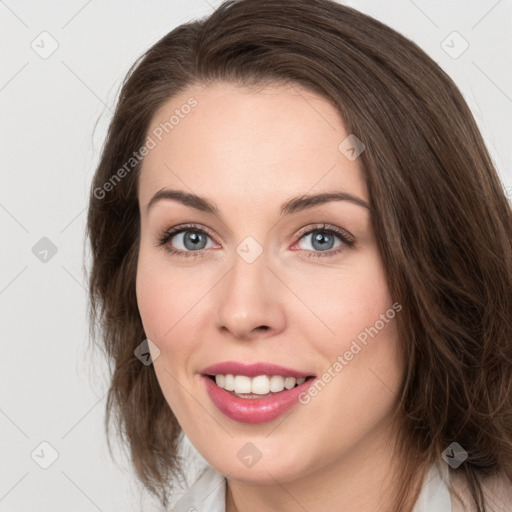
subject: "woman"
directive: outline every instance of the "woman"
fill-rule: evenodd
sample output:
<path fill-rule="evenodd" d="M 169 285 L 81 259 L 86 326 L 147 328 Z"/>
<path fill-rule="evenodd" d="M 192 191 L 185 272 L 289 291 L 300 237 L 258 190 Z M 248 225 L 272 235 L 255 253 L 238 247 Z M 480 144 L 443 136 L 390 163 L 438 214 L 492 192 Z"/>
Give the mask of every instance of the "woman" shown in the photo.
<path fill-rule="evenodd" d="M 224 3 L 209 18 L 181 25 L 159 41 L 132 67 L 124 83 L 91 190 L 87 232 L 92 246 L 91 319 L 99 321 L 101 340 L 114 367 L 106 412 L 127 444 L 139 479 L 168 506 L 171 493 L 184 477 L 183 441 L 190 441 L 207 463 L 174 510 L 334 510 L 383 511 L 512 510 L 512 214 L 500 181 L 469 108 L 450 78 L 415 44 L 374 19 L 328 0 L 244 0 Z"/>

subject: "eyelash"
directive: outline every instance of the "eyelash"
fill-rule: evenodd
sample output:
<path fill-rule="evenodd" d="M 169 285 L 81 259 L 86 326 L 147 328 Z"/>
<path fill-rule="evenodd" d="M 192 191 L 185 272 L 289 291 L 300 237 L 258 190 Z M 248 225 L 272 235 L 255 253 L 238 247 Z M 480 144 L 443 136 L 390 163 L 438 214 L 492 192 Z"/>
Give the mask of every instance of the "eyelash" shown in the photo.
<path fill-rule="evenodd" d="M 331 257 L 336 255 L 343 251 L 345 246 L 352 248 L 356 242 L 352 236 L 336 227 L 324 224 L 306 228 L 307 230 L 300 232 L 294 244 L 300 240 L 306 235 L 316 232 L 322 232 L 335 235 L 341 239 L 342 243 L 338 248 L 325 251 L 302 250 L 308 253 L 307 257 Z M 193 258 L 202 256 L 208 249 L 203 249 L 195 251 L 185 251 L 173 249 L 166 244 L 176 235 L 188 231 L 205 234 L 212 238 L 212 234 L 206 229 L 194 224 L 181 225 L 165 231 L 158 236 L 158 247 L 164 247 L 167 252 L 178 257 Z"/>

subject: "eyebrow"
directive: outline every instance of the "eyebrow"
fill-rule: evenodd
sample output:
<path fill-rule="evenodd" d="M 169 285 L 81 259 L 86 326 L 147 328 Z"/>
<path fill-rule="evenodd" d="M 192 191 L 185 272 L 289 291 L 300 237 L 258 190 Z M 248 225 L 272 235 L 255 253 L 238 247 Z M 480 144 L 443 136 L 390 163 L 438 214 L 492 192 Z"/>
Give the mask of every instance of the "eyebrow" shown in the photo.
<path fill-rule="evenodd" d="M 371 211 L 372 209 L 370 204 L 356 196 L 342 191 L 335 191 L 333 192 L 321 193 L 313 195 L 304 195 L 295 197 L 288 200 L 281 205 L 281 216 L 295 213 L 333 201 L 350 201 Z M 159 201 L 165 199 L 172 199 L 180 202 L 185 205 L 200 211 L 212 214 L 219 215 L 220 211 L 214 204 L 207 199 L 192 193 L 188 193 L 180 190 L 173 190 L 164 188 L 155 193 L 148 203 L 147 207 L 147 211 Z"/>

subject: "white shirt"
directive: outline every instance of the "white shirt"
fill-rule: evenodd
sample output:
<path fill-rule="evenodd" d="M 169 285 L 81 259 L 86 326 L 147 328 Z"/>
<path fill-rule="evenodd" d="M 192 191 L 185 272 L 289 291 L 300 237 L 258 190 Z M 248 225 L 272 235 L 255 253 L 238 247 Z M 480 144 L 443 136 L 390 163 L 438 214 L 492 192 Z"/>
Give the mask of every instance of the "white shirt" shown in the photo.
<path fill-rule="evenodd" d="M 225 477 L 207 464 L 203 471 L 180 500 L 175 505 L 171 512 L 225 512 L 225 503 L 226 481 Z M 425 477 L 420 494 L 412 512 L 452 512 L 451 500 L 447 484 L 448 472 L 443 466 L 445 462 L 441 460 L 433 465 Z"/>

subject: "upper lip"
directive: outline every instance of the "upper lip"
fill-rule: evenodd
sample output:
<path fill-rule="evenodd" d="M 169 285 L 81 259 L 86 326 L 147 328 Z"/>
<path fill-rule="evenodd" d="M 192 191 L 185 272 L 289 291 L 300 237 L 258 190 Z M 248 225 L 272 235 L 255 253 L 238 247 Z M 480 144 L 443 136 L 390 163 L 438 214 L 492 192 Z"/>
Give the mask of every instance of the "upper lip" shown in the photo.
<path fill-rule="evenodd" d="M 201 373 L 205 375 L 225 375 L 229 374 L 236 375 L 243 375 L 253 377 L 260 375 L 278 375 L 288 377 L 288 376 L 297 378 L 313 376 L 312 374 L 298 370 L 266 362 L 248 363 L 244 363 L 232 361 L 224 361 L 204 368 Z"/>

